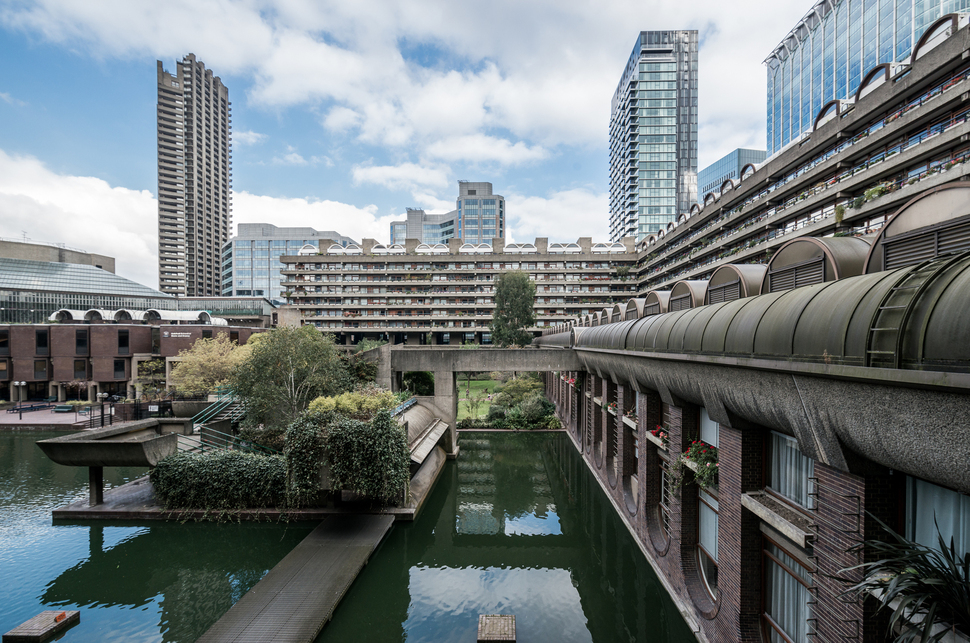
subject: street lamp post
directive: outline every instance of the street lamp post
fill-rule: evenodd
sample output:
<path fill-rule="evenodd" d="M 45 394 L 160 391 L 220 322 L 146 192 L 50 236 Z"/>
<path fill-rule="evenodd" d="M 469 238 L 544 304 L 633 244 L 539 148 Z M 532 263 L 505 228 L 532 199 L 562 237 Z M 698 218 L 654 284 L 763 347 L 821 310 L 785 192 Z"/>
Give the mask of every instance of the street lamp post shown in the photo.
<path fill-rule="evenodd" d="M 102 429 L 105 426 L 104 421 L 104 401 L 109 395 L 105 392 L 100 392 L 96 395 L 100 401 L 101 415 L 101 425 Z"/>
<path fill-rule="evenodd" d="M 22 422 L 22 413 L 23 391 L 23 387 L 25 387 L 27 383 L 24 381 L 16 381 L 12 384 L 19 389 L 18 400 L 18 404 L 19 418 Z"/>

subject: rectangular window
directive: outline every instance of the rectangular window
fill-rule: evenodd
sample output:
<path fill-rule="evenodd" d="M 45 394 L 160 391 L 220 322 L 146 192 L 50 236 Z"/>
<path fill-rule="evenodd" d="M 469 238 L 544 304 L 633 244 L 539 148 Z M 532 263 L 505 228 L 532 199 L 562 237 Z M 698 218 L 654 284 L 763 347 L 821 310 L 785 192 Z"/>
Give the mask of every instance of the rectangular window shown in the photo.
<path fill-rule="evenodd" d="M 88 355 L 88 333 L 87 329 L 76 329 L 76 349 L 75 353 L 78 355 Z"/>
<path fill-rule="evenodd" d="M 238 344 L 239 340 L 239 332 L 237 331 L 230 331 L 230 342 Z"/>
<path fill-rule="evenodd" d="M 0 380 L 6 380 L 8 377 L 8 368 L 6 360 L 0 360 Z"/>
<path fill-rule="evenodd" d="M 87 380 L 87 360 L 74 360 L 73 373 L 73 379 L 78 380 Z"/>
<path fill-rule="evenodd" d="M 205 339 L 212 339 L 212 331 L 210 330 L 203 330 L 202 333 L 202 338 Z"/>
<path fill-rule="evenodd" d="M 0 330 L 0 355 L 9 355 L 9 330 Z"/>
<path fill-rule="evenodd" d="M 705 489 L 698 487 L 699 500 L 698 521 L 698 550 L 699 564 L 703 578 L 711 595 L 717 597 L 718 526 L 718 499 Z"/>
<path fill-rule="evenodd" d="M 125 329 L 118 330 L 118 354 L 129 354 L 129 330 Z"/>
<path fill-rule="evenodd" d="M 125 379 L 125 360 L 121 359 L 115 359 L 113 364 L 114 368 L 114 379 L 118 380 L 121 379 Z"/>
<path fill-rule="evenodd" d="M 814 507 L 814 487 L 812 478 L 814 477 L 814 460 L 801 453 L 795 438 L 772 431 L 770 435 L 768 466 L 769 471 L 768 488 L 804 508 L 810 509 Z"/>
<path fill-rule="evenodd" d="M 151 350 L 152 354 L 160 354 L 160 347 L 161 331 L 158 327 L 153 327 L 151 331 L 151 338 L 152 346 Z"/>
<path fill-rule="evenodd" d="M 906 504 L 906 537 L 922 545 L 935 549 L 939 547 L 936 528 L 939 525 L 939 532 L 945 543 L 949 544 L 952 538 L 955 550 L 959 556 L 970 551 L 970 497 L 951 490 L 917 478 L 907 477 Z"/>
<path fill-rule="evenodd" d="M 660 479 L 660 488 L 659 513 L 660 523 L 665 539 L 670 539 L 670 503 L 671 499 L 670 488 L 669 465 L 668 461 L 664 457 L 659 457 Z"/>
<path fill-rule="evenodd" d="M 35 337 L 36 355 L 40 355 L 45 356 L 49 354 L 49 346 L 48 342 L 49 336 L 47 329 L 39 329 L 35 331 Z"/>
<path fill-rule="evenodd" d="M 810 605 L 812 580 L 809 570 L 792 556 L 770 541 L 766 539 L 764 548 L 765 620 L 771 643 L 810 643 L 808 622 L 811 617 L 811 609 Z"/>
<path fill-rule="evenodd" d="M 47 379 L 47 360 L 34 360 L 34 380 L 42 380 Z"/>
<path fill-rule="evenodd" d="M 718 447 L 719 427 L 718 423 L 713 421 L 709 416 L 705 408 L 701 407 L 700 412 L 700 439 L 711 446 Z"/>

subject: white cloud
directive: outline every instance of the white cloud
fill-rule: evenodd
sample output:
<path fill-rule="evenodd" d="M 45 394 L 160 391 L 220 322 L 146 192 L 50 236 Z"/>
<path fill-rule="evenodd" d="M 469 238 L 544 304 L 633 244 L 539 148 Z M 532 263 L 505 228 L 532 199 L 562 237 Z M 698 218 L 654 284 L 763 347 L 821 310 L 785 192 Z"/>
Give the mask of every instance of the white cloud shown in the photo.
<path fill-rule="evenodd" d="M 272 159 L 272 163 L 278 165 L 284 165 L 303 166 L 308 165 L 308 161 L 301 155 L 297 152 L 295 148 L 291 146 L 287 146 L 287 153 L 281 156 L 277 156 Z"/>
<path fill-rule="evenodd" d="M 4 92 L 0 92 L 0 100 L 1 100 L 11 105 L 18 106 L 25 106 L 28 104 L 21 100 L 15 98 L 9 93 Z"/>
<path fill-rule="evenodd" d="M 321 231 L 331 230 L 360 241 L 363 238 L 372 238 L 387 242 L 389 235 L 389 222 L 399 217 L 391 215 L 379 216 L 377 207 L 373 205 L 361 207 L 328 200 L 317 200 L 301 198 L 281 198 L 256 195 L 244 192 L 233 192 L 233 222 L 238 223 L 271 223 L 278 226 L 311 227 Z"/>
<path fill-rule="evenodd" d="M 55 174 L 35 158 L 27 156 L 11 156 L 0 149 L 0 236 L 16 238 L 24 231 L 31 240 L 65 244 L 71 247 L 116 258 L 116 273 L 152 288 L 158 287 L 157 260 L 157 202 L 150 192 L 112 186 L 98 178 Z"/>
<path fill-rule="evenodd" d="M 727 139 L 763 142 L 765 74 L 761 61 L 806 11 L 804 0 L 774 3 L 769 12 L 761 5 L 742 6 L 709 0 L 686 4 L 655 1 L 642 3 L 565 1 L 556 3 L 497 0 L 484 12 L 475 3 L 443 3 L 438 0 L 378 0 L 362 3 L 251 0 L 246 2 L 193 3 L 189 0 L 173 0 L 163 5 L 112 0 L 91 3 L 65 3 L 54 0 L 40 0 L 0 9 L 0 22 L 69 46 L 84 45 L 100 57 L 150 54 L 172 60 L 192 50 L 213 69 L 248 75 L 255 80 L 248 97 L 255 105 L 277 108 L 320 104 L 326 128 L 358 136 L 362 141 L 413 151 L 413 162 L 429 151 L 443 159 L 442 147 L 455 138 L 499 136 L 508 139 L 512 154 L 495 148 L 492 163 L 522 163 L 522 156 L 560 145 L 605 146 L 611 96 L 639 29 L 658 25 L 701 30 L 700 86 L 701 166 L 727 151 Z M 169 19 L 184 12 L 192 21 Z"/>
<path fill-rule="evenodd" d="M 449 161 L 467 161 L 473 163 L 488 163 L 492 162 L 511 166 L 546 159 L 550 153 L 540 146 L 530 147 L 521 141 L 512 144 L 509 140 L 480 134 L 448 138 L 431 144 L 426 151 L 429 156 Z"/>
<path fill-rule="evenodd" d="M 234 131 L 232 134 L 232 141 L 238 145 L 253 145 L 262 142 L 268 138 L 267 135 L 249 130 L 250 131 Z"/>
<path fill-rule="evenodd" d="M 595 192 L 586 188 L 576 188 L 554 193 L 548 197 L 527 196 L 515 194 L 506 197 L 506 207 L 509 219 L 508 241 L 530 242 L 537 237 L 548 237 L 551 241 L 570 242 L 584 236 L 591 237 L 596 241 L 606 241 L 609 216 L 608 194 Z"/>
<path fill-rule="evenodd" d="M 429 167 L 412 163 L 404 163 L 396 166 L 355 166 L 352 173 L 355 184 L 376 184 L 390 189 L 407 190 L 413 191 L 419 187 L 423 188 L 434 187 L 443 188 L 450 184 L 446 171 L 438 167 Z"/>

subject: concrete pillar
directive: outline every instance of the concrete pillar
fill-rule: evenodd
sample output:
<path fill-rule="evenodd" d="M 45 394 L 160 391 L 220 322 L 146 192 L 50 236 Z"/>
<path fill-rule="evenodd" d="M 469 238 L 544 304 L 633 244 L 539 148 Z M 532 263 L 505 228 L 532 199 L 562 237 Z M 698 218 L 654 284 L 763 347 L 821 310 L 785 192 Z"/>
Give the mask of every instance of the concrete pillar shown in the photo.
<path fill-rule="evenodd" d="M 452 371 L 434 371 L 434 384 L 435 404 L 438 408 L 441 415 L 440 419 L 448 424 L 449 428 L 445 442 L 444 447 L 449 459 L 453 459 L 458 456 L 459 448 L 457 442 L 457 430 L 458 394 L 456 373 Z"/>
<path fill-rule="evenodd" d="M 89 469 L 89 506 L 95 506 L 103 504 L 103 467 L 97 466 L 91 466 Z"/>
<path fill-rule="evenodd" d="M 66 387 L 61 383 L 56 384 L 56 393 L 58 402 L 65 402 L 67 398 Z"/>

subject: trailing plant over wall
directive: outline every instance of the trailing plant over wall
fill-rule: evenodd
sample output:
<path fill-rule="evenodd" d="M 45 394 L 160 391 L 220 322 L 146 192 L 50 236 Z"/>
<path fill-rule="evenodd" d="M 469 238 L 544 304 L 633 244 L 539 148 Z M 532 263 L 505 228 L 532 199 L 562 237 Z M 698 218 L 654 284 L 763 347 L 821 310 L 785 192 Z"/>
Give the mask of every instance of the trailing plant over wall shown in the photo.
<path fill-rule="evenodd" d="M 937 524 L 938 547 L 934 548 L 911 541 L 898 534 L 873 516 L 890 538 L 887 542 L 869 539 L 855 550 L 866 550 L 875 561 L 842 570 L 842 574 L 860 569 L 864 574 L 864 579 L 846 590 L 845 594 L 877 596 L 881 609 L 893 609 L 889 627 L 896 643 L 939 641 L 952 630 L 959 629 L 965 636 L 970 635 L 970 555 L 956 552 L 953 539 L 947 544 L 939 533 Z M 942 625 L 936 634 L 931 633 L 936 625 Z"/>
<path fill-rule="evenodd" d="M 310 412 L 318 412 L 336 411 L 347 416 L 363 420 L 369 420 L 379 411 L 385 409 L 393 409 L 400 403 L 399 398 L 396 394 L 371 384 L 335 396 L 325 397 L 318 397 L 311 402 L 308 408 Z"/>
<path fill-rule="evenodd" d="M 407 499 L 410 476 L 410 454 L 405 429 L 393 419 L 389 410 L 380 410 L 370 423 L 348 418 L 338 418 L 327 427 L 325 441 L 326 455 L 334 488 L 350 490 L 382 502 Z"/>
<path fill-rule="evenodd" d="M 287 471 L 287 504 L 292 507 L 301 507 L 313 504 L 319 496 L 320 468 L 325 458 L 325 450 L 323 429 L 335 419 L 334 413 L 325 413 L 314 411 L 311 404 L 311 410 L 289 425 L 286 431 L 284 453 Z"/>
<path fill-rule="evenodd" d="M 168 509 L 202 509 L 220 512 L 249 508 L 273 507 L 284 506 L 286 497 L 286 464 L 282 455 L 262 455 L 220 449 L 202 453 L 176 453 L 163 459 L 151 470 L 150 479 L 157 496 Z"/>
<path fill-rule="evenodd" d="M 716 486 L 719 466 L 718 461 L 718 449 L 700 440 L 693 440 L 687 451 L 681 453 L 671 465 L 670 470 L 670 482 L 672 489 L 686 484 L 686 474 L 684 469 L 689 468 L 687 462 L 693 463 L 696 467 L 693 471 L 695 482 L 704 489 Z"/>

